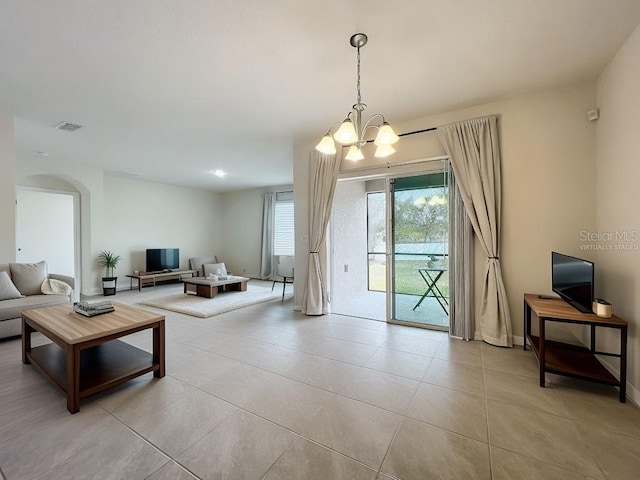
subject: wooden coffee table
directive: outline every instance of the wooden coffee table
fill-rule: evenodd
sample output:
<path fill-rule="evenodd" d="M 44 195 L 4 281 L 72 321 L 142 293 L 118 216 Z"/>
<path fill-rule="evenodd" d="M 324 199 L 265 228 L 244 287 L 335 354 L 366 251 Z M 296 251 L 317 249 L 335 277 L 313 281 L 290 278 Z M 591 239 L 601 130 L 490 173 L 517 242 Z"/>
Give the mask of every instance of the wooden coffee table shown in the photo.
<path fill-rule="evenodd" d="M 246 291 L 249 278 L 236 276 L 230 276 L 225 280 L 211 280 L 207 278 L 197 277 L 183 279 L 184 287 L 184 293 L 194 292 L 198 296 L 209 298 L 213 298 L 217 295 L 219 291 Z"/>
<path fill-rule="evenodd" d="M 155 377 L 165 377 L 165 316 L 154 313 L 114 302 L 115 311 L 93 317 L 87 317 L 73 312 L 71 303 L 22 311 L 22 361 L 26 364 L 31 364 L 67 396 L 67 407 L 70 413 L 78 413 L 80 399 L 120 384 L 136 377 L 153 371 Z M 116 339 L 146 329 L 153 329 L 153 354 L 149 353 Z M 31 348 L 31 334 L 36 330 L 55 343 Z"/>

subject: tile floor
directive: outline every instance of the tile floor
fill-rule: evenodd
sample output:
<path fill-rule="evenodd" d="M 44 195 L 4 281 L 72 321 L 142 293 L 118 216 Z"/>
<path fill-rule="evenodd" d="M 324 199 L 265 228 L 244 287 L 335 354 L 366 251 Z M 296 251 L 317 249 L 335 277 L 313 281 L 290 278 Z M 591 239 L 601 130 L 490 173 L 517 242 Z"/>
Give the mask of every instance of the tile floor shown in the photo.
<path fill-rule="evenodd" d="M 20 341 L 0 342 L 0 469 L 5 479 L 194 479 L 470 479 L 599 479 L 614 480 L 637 479 L 640 471 L 640 410 L 631 403 L 619 404 L 616 390 L 550 375 L 547 389 L 537 387 L 537 365 L 530 352 L 450 339 L 445 334 L 345 316 L 306 317 L 292 312 L 290 301 L 261 304 L 203 320 L 167 311 L 167 376 L 157 380 L 148 374 L 110 391 L 82 400 L 79 414 L 69 415 L 64 397 L 31 367 L 20 363 Z M 181 286 L 173 285 L 119 293 L 113 300 L 134 304 L 142 299 L 175 293 Z M 150 350 L 149 331 L 128 337 L 128 342 Z"/>

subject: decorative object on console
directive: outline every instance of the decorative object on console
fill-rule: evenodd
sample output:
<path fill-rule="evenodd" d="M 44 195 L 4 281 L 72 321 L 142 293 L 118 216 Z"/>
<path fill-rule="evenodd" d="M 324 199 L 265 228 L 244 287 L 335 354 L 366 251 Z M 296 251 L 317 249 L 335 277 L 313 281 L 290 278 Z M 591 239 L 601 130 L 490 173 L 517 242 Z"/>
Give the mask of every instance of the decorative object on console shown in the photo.
<path fill-rule="evenodd" d="M 377 128 L 378 132 L 374 141 L 376 147 L 375 156 L 379 158 L 387 157 L 396 151 L 392 146 L 400 139 L 381 114 L 374 114 L 363 126 L 362 121 L 362 113 L 368 106 L 361 101 L 360 82 L 360 48 L 366 45 L 368 38 L 364 33 L 358 33 L 351 36 L 350 41 L 351 46 L 357 49 L 357 103 L 353 105 L 352 109 L 335 133 L 331 134 L 331 128 L 341 122 L 337 122 L 330 126 L 328 131 L 315 148 L 319 151 L 326 154 L 336 154 L 335 140 L 345 146 L 351 146 L 345 158 L 349 160 L 360 160 L 364 158 L 361 148 L 367 143 L 366 134 L 370 128 Z M 380 125 L 372 124 L 376 120 L 380 120 Z"/>
<path fill-rule="evenodd" d="M 598 317 L 605 318 L 612 318 L 612 305 L 604 299 L 595 299 L 593 303 L 593 311 Z"/>
<path fill-rule="evenodd" d="M 114 270 L 121 259 L 120 255 L 116 255 L 110 251 L 106 250 L 99 253 L 97 261 L 98 265 L 105 268 L 106 272 L 106 276 L 102 277 L 103 293 L 104 296 L 116 295 L 117 277 L 113 276 Z"/>

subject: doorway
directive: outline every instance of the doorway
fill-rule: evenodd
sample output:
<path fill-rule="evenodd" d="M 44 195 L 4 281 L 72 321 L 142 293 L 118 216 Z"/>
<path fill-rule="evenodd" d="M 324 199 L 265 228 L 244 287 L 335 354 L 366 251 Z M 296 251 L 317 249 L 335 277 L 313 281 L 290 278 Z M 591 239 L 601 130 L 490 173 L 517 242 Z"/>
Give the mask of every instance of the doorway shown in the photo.
<path fill-rule="evenodd" d="M 16 262 L 35 263 L 42 260 L 46 261 L 49 272 L 70 276 L 79 279 L 79 254 L 78 250 L 79 230 L 77 226 L 78 210 L 78 195 L 71 192 L 61 192 L 36 188 L 18 187 L 16 191 Z"/>
<path fill-rule="evenodd" d="M 441 160 L 436 170 L 433 162 L 428 173 L 399 176 L 373 176 L 339 181 L 336 190 L 330 226 L 331 276 L 330 306 L 333 313 L 444 330 L 448 329 L 449 294 L 448 275 L 448 175 Z"/>

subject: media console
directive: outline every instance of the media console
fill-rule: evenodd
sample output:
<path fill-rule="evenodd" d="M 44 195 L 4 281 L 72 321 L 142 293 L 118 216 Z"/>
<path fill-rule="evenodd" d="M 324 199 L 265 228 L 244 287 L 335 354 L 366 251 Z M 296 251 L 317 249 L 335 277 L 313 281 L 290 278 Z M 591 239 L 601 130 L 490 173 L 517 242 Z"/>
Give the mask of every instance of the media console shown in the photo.
<path fill-rule="evenodd" d="M 627 322 L 615 316 L 608 318 L 601 318 L 594 314 L 582 313 L 561 299 L 532 294 L 524 294 L 524 350 L 526 350 L 528 339 L 539 365 L 539 377 L 540 387 L 545 387 L 545 372 L 583 379 L 620 387 L 620 402 L 624 403 L 626 398 L 627 342 Z M 590 326 L 590 348 L 546 339 L 546 323 L 550 321 L 586 325 Z M 620 353 L 601 352 L 596 349 L 596 327 L 612 328 L 620 330 Z M 603 366 L 595 355 L 606 355 L 620 358 L 619 380 Z M 531 334 L 532 312 L 538 317 L 539 337 Z"/>
<path fill-rule="evenodd" d="M 137 279 L 138 285 L 138 290 L 141 291 L 142 287 L 145 282 L 154 286 L 156 286 L 158 280 L 169 280 L 180 281 L 184 278 L 192 277 L 196 274 L 196 270 L 174 270 L 170 271 L 148 272 L 141 272 L 138 274 L 125 275 L 130 279 L 130 289 L 133 290 L 133 279 Z"/>

